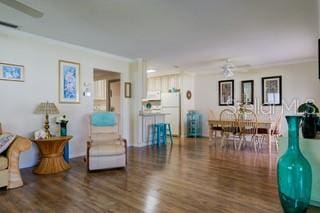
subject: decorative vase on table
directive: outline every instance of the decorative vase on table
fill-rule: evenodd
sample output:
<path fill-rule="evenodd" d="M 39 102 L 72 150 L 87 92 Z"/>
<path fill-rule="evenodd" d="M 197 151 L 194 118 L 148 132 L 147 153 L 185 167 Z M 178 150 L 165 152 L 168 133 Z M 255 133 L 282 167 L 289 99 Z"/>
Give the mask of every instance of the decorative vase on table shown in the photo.
<path fill-rule="evenodd" d="M 67 136 L 67 123 L 65 122 L 61 122 L 60 125 L 60 136 Z"/>
<path fill-rule="evenodd" d="M 304 115 L 302 123 L 302 134 L 304 138 L 309 138 L 311 139 L 316 137 L 317 127 L 317 123 L 319 119 L 317 115 L 318 112 L 319 114 L 319 108 L 311 101 L 307 101 L 307 102 L 300 105 L 297 110 L 300 113 L 304 113 Z"/>
<path fill-rule="evenodd" d="M 56 125 L 57 123 L 60 127 L 60 136 L 62 137 L 67 136 L 67 124 L 69 120 L 67 119 L 66 115 L 62 115 L 64 116 L 60 116 L 56 118 Z M 69 143 L 67 142 L 64 147 L 63 153 L 63 157 L 65 161 L 69 162 Z"/>
<path fill-rule="evenodd" d="M 278 189 L 280 200 L 285 213 L 299 213 L 306 212 L 308 208 L 310 200 L 311 193 L 312 177 L 312 172 L 311 167 L 309 163 L 303 155 L 300 150 L 299 145 L 299 127 L 301 120 L 301 116 L 286 116 L 287 121 L 288 125 L 288 149 L 284 155 L 279 158 L 277 166 L 278 185 Z"/>
<path fill-rule="evenodd" d="M 302 129 L 302 133 L 304 138 L 307 138 L 312 139 L 316 137 L 317 127 L 318 118 L 317 115 L 313 114 L 306 114 L 304 118 L 303 117 Z"/>

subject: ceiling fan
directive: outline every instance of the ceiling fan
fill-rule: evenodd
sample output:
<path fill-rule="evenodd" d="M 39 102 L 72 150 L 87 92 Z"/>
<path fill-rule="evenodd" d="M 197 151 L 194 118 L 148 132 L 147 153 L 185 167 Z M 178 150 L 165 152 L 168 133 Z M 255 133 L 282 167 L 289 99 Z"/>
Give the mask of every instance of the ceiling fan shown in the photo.
<path fill-rule="evenodd" d="M 248 71 L 243 69 L 247 68 L 249 68 L 252 66 L 248 64 L 240 65 L 236 65 L 233 63 L 232 63 L 231 59 L 227 58 L 224 63 L 225 64 L 221 67 L 222 69 L 222 73 L 223 73 L 225 77 L 230 77 L 234 76 L 234 72 L 246 72 Z"/>
<path fill-rule="evenodd" d="M 208 60 L 198 61 L 185 65 L 183 68 L 187 70 L 211 70 L 219 68 L 223 69 L 222 70 L 222 72 L 225 76 L 226 77 L 231 77 L 233 76 L 235 72 L 245 72 L 249 71 L 245 68 L 249 68 L 252 66 L 248 64 L 239 65 L 235 65 L 230 58 L 220 58 L 218 59 Z"/>
<path fill-rule="evenodd" d="M 0 0 L 0 3 L 5 4 L 7 6 L 19 11 L 35 18 L 39 18 L 43 16 L 44 14 L 41 12 L 27 5 L 15 0 Z"/>

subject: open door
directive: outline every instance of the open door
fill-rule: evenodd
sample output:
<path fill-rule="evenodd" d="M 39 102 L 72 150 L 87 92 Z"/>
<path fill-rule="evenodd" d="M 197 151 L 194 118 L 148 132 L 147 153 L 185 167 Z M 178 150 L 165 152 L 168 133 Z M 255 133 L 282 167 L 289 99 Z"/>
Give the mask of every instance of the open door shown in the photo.
<path fill-rule="evenodd" d="M 110 79 L 108 88 L 109 92 L 109 111 L 113 111 L 118 114 L 120 114 L 120 79 L 116 79 L 118 80 L 111 80 Z"/>

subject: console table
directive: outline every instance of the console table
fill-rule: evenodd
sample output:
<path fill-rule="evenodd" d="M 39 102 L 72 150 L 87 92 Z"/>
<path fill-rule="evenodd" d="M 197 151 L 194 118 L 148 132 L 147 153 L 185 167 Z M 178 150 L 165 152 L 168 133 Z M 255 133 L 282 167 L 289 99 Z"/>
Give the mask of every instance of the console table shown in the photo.
<path fill-rule="evenodd" d="M 32 171 L 36 174 L 53 174 L 61 172 L 71 168 L 69 164 L 64 160 L 63 155 L 63 151 L 65 144 L 73 137 L 71 136 L 63 136 L 59 137 L 53 137 L 46 139 L 30 139 L 35 143 L 36 143 L 39 149 L 41 155 L 39 165 Z"/>

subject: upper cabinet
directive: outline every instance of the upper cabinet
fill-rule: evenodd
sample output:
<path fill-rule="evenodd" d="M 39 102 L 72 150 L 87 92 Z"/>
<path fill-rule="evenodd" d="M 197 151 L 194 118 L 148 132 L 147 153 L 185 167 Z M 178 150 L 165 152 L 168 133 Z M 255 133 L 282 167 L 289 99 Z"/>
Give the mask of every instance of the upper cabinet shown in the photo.
<path fill-rule="evenodd" d="M 171 74 L 173 75 L 168 75 L 156 77 L 152 77 L 148 78 L 148 91 L 159 91 L 167 93 L 169 90 L 176 89 L 181 89 L 181 78 L 179 74 Z"/>

